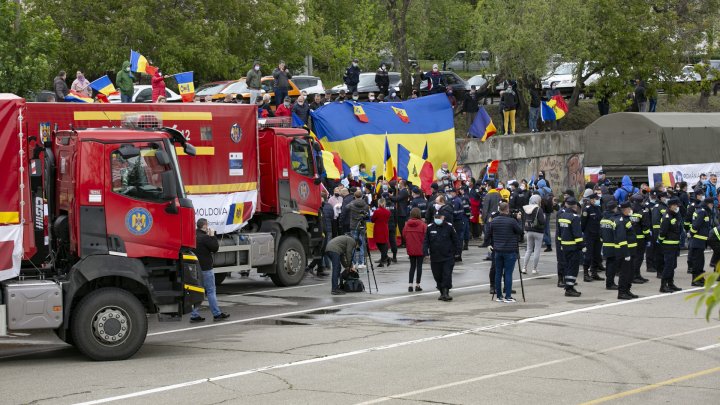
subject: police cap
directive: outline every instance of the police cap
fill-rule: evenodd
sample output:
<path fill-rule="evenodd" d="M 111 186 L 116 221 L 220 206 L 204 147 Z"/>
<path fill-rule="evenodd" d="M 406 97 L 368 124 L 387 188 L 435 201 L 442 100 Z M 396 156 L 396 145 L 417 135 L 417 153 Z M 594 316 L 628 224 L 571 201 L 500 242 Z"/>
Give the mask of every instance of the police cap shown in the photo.
<path fill-rule="evenodd" d="M 679 206 L 680 204 L 680 200 L 677 198 L 670 198 L 667 203 L 668 206 L 673 206 L 671 205 Z"/>
<path fill-rule="evenodd" d="M 606 209 L 607 211 L 611 211 L 617 208 L 617 202 L 614 200 L 610 200 L 612 201 L 608 201 L 606 205 Z"/>
<path fill-rule="evenodd" d="M 623 202 L 622 202 L 619 207 L 622 209 L 631 208 L 631 204 L 629 200 L 628 202 L 627 200 Z"/>
<path fill-rule="evenodd" d="M 714 204 L 715 202 L 714 198 L 710 197 L 706 197 L 703 201 L 703 204 Z"/>
<path fill-rule="evenodd" d="M 578 205 L 578 204 L 577 200 L 573 197 L 569 197 L 565 199 L 565 204 L 568 205 L 572 206 L 574 205 Z"/>

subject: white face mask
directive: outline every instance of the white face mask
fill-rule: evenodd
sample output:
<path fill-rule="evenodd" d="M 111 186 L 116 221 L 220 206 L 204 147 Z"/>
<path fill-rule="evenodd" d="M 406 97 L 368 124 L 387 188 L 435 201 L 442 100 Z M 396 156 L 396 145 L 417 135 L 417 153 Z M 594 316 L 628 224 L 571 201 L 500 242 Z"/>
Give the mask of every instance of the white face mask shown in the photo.
<path fill-rule="evenodd" d="M 396 93 L 394 91 L 391 95 L 392 97 L 396 97 Z"/>
<path fill-rule="evenodd" d="M 436 218 L 435 217 L 434 222 L 436 225 L 441 225 L 443 223 L 443 219 Z"/>
<path fill-rule="evenodd" d="M 435 202 L 434 207 L 436 211 L 438 210 L 443 206 L 441 205 L 436 203 Z"/>
<path fill-rule="evenodd" d="M 284 106 L 287 107 L 291 106 L 290 105 L 290 103 L 288 102 L 284 102 Z"/>
<path fill-rule="evenodd" d="M 369 96 L 369 100 L 371 101 L 375 100 L 375 97 L 373 96 Z"/>
<path fill-rule="evenodd" d="M 360 98 L 358 96 L 354 96 L 352 97 L 354 101 L 356 101 Z"/>
<path fill-rule="evenodd" d="M 520 186 L 520 190 L 523 190 L 523 192 L 526 188 L 524 184 L 521 184 Z"/>
<path fill-rule="evenodd" d="M 626 215 L 631 216 L 632 216 L 634 212 L 632 211 L 634 210 L 629 210 L 628 214 Z"/>
<path fill-rule="evenodd" d="M 353 67 L 357 67 L 358 65 L 358 64 L 353 62 L 352 65 Z"/>
<path fill-rule="evenodd" d="M 673 210 L 673 212 L 678 213 L 680 210 L 680 208 L 676 206 Z"/>
<path fill-rule="evenodd" d="M 130 72 L 130 67 L 126 67 L 128 68 L 124 69 L 128 72 Z"/>
<path fill-rule="evenodd" d="M 254 68 L 255 71 L 259 71 L 260 67 L 259 65 L 256 65 Z"/>

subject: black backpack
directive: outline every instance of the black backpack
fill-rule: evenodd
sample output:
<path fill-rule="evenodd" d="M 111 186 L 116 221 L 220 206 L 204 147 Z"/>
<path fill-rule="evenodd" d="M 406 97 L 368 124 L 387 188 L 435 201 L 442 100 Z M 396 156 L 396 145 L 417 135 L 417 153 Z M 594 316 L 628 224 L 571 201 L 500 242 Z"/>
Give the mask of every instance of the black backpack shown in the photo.
<path fill-rule="evenodd" d="M 528 231 L 532 230 L 535 231 L 544 231 L 545 223 L 540 223 L 539 218 L 539 214 L 543 207 L 539 207 L 535 210 L 535 214 L 533 217 L 532 212 L 530 215 L 526 215 L 525 220 L 525 230 Z"/>
<path fill-rule="evenodd" d="M 359 278 L 359 274 L 356 272 L 351 272 L 345 269 L 341 274 L 341 287 L 344 291 L 349 292 L 361 292 L 365 290 L 364 285 Z"/>

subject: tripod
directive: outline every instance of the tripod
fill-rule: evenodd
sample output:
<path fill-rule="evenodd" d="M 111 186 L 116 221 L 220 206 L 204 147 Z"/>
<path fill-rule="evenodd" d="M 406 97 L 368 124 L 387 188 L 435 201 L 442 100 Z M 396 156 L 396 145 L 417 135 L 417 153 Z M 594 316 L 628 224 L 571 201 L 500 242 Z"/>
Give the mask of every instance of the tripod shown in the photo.
<path fill-rule="evenodd" d="M 362 221 L 359 221 L 356 227 L 356 235 L 355 239 L 356 245 L 364 242 L 365 249 L 364 260 L 364 264 L 367 273 L 368 281 L 368 293 L 372 294 L 370 274 L 372 271 L 372 276 L 375 286 L 377 293 L 378 291 L 378 287 L 376 277 L 374 271 L 374 264 L 373 264 L 365 230 L 365 228 L 360 226 Z M 367 271 L 368 267 L 371 271 Z"/>

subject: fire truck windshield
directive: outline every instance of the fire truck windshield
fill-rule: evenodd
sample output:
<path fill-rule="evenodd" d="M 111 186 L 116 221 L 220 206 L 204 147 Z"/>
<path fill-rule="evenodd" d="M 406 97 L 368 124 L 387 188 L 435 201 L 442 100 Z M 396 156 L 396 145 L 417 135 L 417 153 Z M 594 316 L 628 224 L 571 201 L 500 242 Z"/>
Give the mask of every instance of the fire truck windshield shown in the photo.
<path fill-rule="evenodd" d="M 113 192 L 131 197 L 149 201 L 163 201 L 162 173 L 167 169 L 159 164 L 155 155 L 156 149 L 153 147 L 145 146 L 140 148 L 140 154 L 126 159 L 122 157 L 119 151 L 114 151 L 111 156 L 112 184 Z"/>

